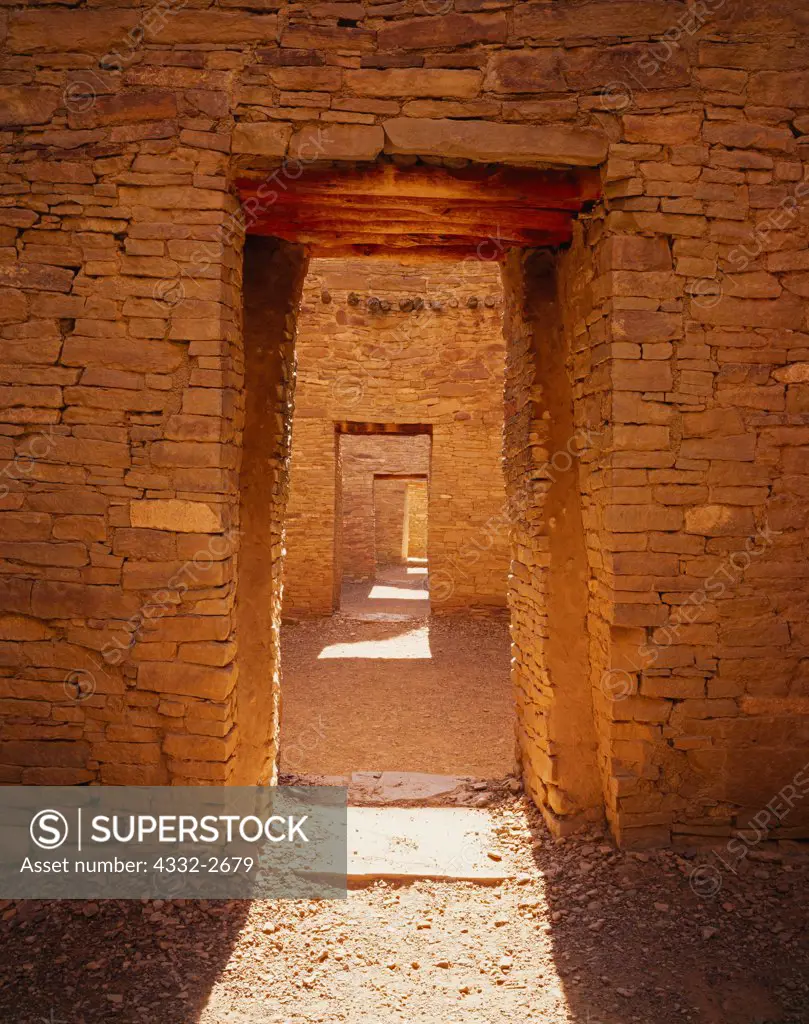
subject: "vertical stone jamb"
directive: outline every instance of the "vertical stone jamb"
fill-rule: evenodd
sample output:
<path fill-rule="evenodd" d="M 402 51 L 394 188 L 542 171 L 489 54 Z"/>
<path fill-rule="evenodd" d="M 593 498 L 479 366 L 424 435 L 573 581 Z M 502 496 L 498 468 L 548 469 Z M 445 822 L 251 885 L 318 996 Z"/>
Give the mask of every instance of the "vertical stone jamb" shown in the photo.
<path fill-rule="evenodd" d="M 512 616 L 513 672 L 518 708 L 517 743 L 526 785 L 555 833 L 565 833 L 585 819 L 600 818 L 603 801 L 598 776 L 587 623 L 590 577 L 582 518 L 582 493 L 578 462 L 581 437 L 574 418 L 572 343 L 561 316 L 555 259 L 545 253 L 511 253 L 505 266 L 507 363 L 506 368 L 505 463 L 512 545 L 510 600 Z"/>
<path fill-rule="evenodd" d="M 241 741 L 233 782 L 244 784 L 273 781 L 277 740 L 280 687 L 279 631 L 281 614 L 284 520 L 287 500 L 294 376 L 294 344 L 296 319 L 307 263 L 305 249 L 273 238 L 248 237 L 245 247 L 244 274 L 245 417 L 240 478 L 240 542 L 236 613 L 239 650 L 239 679 L 236 712 Z"/>

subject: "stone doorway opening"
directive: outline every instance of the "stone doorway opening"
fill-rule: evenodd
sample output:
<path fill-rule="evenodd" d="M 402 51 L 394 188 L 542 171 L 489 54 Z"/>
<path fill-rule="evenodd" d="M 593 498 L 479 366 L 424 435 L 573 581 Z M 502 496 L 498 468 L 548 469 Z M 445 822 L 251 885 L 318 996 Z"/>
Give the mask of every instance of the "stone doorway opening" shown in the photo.
<path fill-rule="evenodd" d="M 337 448 L 335 494 L 334 540 L 335 609 L 364 620 L 392 621 L 429 613 L 428 545 L 429 490 L 428 486 L 432 437 L 430 424 L 380 424 L 350 422 L 337 424 Z"/>
<path fill-rule="evenodd" d="M 289 458 L 280 461 L 277 492 L 284 500 L 284 615 L 296 625 L 283 627 L 281 641 L 288 646 L 293 630 L 304 631 L 312 619 L 335 619 L 337 585 L 334 518 L 339 423 L 356 420 L 401 424 L 429 420 L 416 407 L 425 387 L 406 390 L 395 403 L 374 385 L 381 365 L 396 373 L 401 354 L 427 362 L 436 345 L 415 330 L 393 349 L 367 337 L 368 324 L 399 313 L 458 311 L 497 318 L 498 328 L 487 337 L 496 342 L 504 386 L 496 390 L 497 410 L 474 438 L 465 404 L 470 386 L 494 375 L 484 359 L 468 366 L 473 339 L 462 332 L 446 361 L 456 375 L 433 400 L 457 400 L 444 424 L 434 419 L 430 483 L 430 583 L 429 652 L 440 621 L 477 602 L 475 614 L 502 612 L 504 662 L 510 660 L 505 606 L 511 613 L 511 676 L 516 705 L 517 754 L 522 780 L 554 830 L 561 832 L 598 817 L 616 795 L 599 774 L 599 761 L 609 770 L 597 738 L 611 744 L 599 718 L 604 700 L 596 690 L 609 656 L 593 574 L 584 523 L 593 480 L 579 469 L 598 456 L 597 446 L 577 444 L 580 436 L 597 438 L 604 413 L 597 392 L 586 394 L 581 385 L 581 348 L 600 294 L 588 285 L 597 275 L 598 221 L 576 223 L 576 217 L 600 195 L 598 175 L 587 170 L 527 170 L 489 166 L 439 167 L 385 159 L 368 168 L 305 169 L 264 202 L 264 187 L 249 179 L 239 186 L 249 222 L 248 250 L 263 250 L 288 286 L 281 311 L 282 361 L 286 370 L 283 450 L 288 457 L 290 435 L 309 440 L 312 456 L 296 464 L 315 484 L 308 494 L 324 496 L 332 514 L 308 529 L 304 546 L 294 543 L 302 505 L 295 497 L 295 458 L 288 489 Z M 493 286 L 475 278 L 463 301 L 433 297 L 423 284 L 393 303 L 370 268 L 375 260 L 403 275 L 429 275 L 428 265 L 458 264 L 465 274 L 493 274 Z M 505 477 L 505 497 L 491 515 L 478 493 L 459 506 L 441 474 L 460 473 L 475 484 L 491 458 Z M 311 691 L 300 701 L 297 734 L 288 717 L 296 702 L 288 674 L 295 661 L 286 648 L 283 745 L 300 749 L 319 695 Z M 313 335 L 329 371 L 309 373 L 301 361 L 308 315 L 325 322 Z M 483 580 L 498 550 L 503 554 L 508 585 L 488 589 Z M 322 643 L 303 670 L 308 676 L 327 648 L 345 651 L 341 637 L 338 643 Z M 461 446 L 440 445 L 442 429 L 467 432 Z M 476 524 L 482 541 L 469 546 L 468 528 Z M 450 512 L 442 536 L 439 498 Z M 559 451 L 568 458 L 563 473 L 556 470 Z M 397 721 L 384 706 L 378 721 Z M 447 702 L 430 710 L 439 722 Z M 346 732 L 356 750 L 356 724 Z M 436 556 L 438 537 L 449 557 Z M 362 368 L 362 375 L 346 369 L 346 361 Z M 248 360 L 252 330 L 246 317 Z M 407 708 L 400 722 L 413 724 Z M 297 345 L 298 373 L 291 372 Z M 309 551 L 296 573 L 296 558 Z M 461 644 L 474 657 L 474 643 Z M 294 382 L 295 416 L 290 414 Z M 279 657 L 273 663 L 280 684 Z M 451 709 L 463 706 L 461 693 Z"/>
<path fill-rule="evenodd" d="M 508 666 L 506 494 L 501 462 L 504 376 L 503 307 L 499 265 L 477 260 L 470 267 L 453 261 L 415 265 L 373 258 L 312 260 L 304 287 L 296 341 L 296 401 L 292 421 L 289 506 L 286 519 L 284 623 L 281 630 L 283 694 L 279 760 L 282 777 L 365 779 L 368 773 L 498 779 L 514 769 L 514 712 Z M 317 708 L 318 733 L 311 731 L 312 709 Z"/>

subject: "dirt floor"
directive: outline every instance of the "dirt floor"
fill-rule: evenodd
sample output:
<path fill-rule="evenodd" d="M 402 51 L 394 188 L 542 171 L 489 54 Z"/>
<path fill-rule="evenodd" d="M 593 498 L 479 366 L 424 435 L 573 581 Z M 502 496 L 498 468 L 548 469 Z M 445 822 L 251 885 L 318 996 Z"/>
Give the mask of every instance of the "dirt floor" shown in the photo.
<path fill-rule="evenodd" d="M 352 605 L 329 618 L 282 625 L 282 708 L 280 765 L 282 772 L 308 775 L 343 776 L 355 771 L 418 771 L 483 778 L 500 778 L 514 768 L 514 708 L 509 676 L 509 638 L 506 618 L 413 617 L 411 607 L 422 603 L 397 596 L 397 587 L 380 579 L 373 585 L 355 585 Z M 382 596 L 369 598 L 375 587 Z"/>
<path fill-rule="evenodd" d="M 495 806 L 502 842 L 516 846 L 533 870 L 499 885 L 421 881 L 406 885 L 379 882 L 350 892 L 347 900 L 328 902 L 261 902 L 109 901 L 98 903 L 0 903 L 0 1020 L 15 1024 L 298 1024 L 391 1024 L 402 1021 L 437 1024 L 802 1024 L 809 1022 L 809 866 L 788 856 L 755 850 L 728 872 L 710 855 L 700 863 L 691 852 L 620 854 L 600 834 L 554 843 L 521 796 L 504 796 Z"/>
<path fill-rule="evenodd" d="M 399 617 L 422 617 L 430 614 L 429 582 L 426 565 L 413 559 L 407 566 L 394 566 L 378 567 L 377 578 L 373 581 L 357 583 L 344 582 L 341 588 L 339 612 L 344 616 L 362 619 L 395 620 Z"/>

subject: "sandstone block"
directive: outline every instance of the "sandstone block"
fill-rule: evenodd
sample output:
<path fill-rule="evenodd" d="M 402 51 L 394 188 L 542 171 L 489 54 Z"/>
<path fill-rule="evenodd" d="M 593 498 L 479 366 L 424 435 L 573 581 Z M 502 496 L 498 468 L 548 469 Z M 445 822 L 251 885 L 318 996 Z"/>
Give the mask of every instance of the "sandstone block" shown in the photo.
<path fill-rule="evenodd" d="M 88 128 L 107 125 L 138 124 L 144 122 L 175 118 L 177 114 L 177 101 L 174 93 L 166 91 L 150 91 L 98 97 L 87 112 L 70 113 L 69 120 L 72 128 Z"/>
<path fill-rule="evenodd" d="M 647 310 L 614 310 L 611 321 L 613 338 L 617 341 L 629 341 L 647 343 L 662 342 L 681 337 L 683 333 L 683 321 L 679 314 Z"/>
<path fill-rule="evenodd" d="M 175 499 L 166 500 L 139 500 L 130 503 L 130 520 L 133 527 L 191 533 L 205 533 L 222 531 L 222 507 L 199 502 Z"/>
<path fill-rule="evenodd" d="M 61 513 L 72 513 L 84 515 L 102 515 L 107 509 L 107 500 L 105 496 L 97 491 L 86 488 L 65 487 L 51 492 L 44 491 L 31 494 L 28 499 L 28 504 L 31 509 L 42 512 Z"/>
<path fill-rule="evenodd" d="M 197 562 L 175 560 L 167 562 L 149 560 L 141 561 L 128 560 L 124 563 L 122 573 L 122 585 L 124 590 L 178 590 L 211 588 L 223 585 L 230 577 L 228 566 L 220 561 L 200 558 Z M 162 602 L 156 599 L 155 605 L 161 606 Z"/>
<path fill-rule="evenodd" d="M 84 768 L 89 758 L 90 751 L 87 743 L 82 741 L 50 741 L 46 742 L 36 741 L 10 741 L 0 743 L 0 764 L 36 767 L 51 767 Z"/>
<path fill-rule="evenodd" d="M 286 154 L 293 127 L 289 122 L 262 122 L 240 123 L 234 127 L 232 138 L 232 148 L 234 153 L 245 153 L 273 157 L 282 157 Z"/>
<path fill-rule="evenodd" d="M 521 3 L 515 8 L 513 33 L 517 38 L 546 39 L 607 38 L 621 36 L 633 37 L 663 34 L 678 24 L 682 11 L 679 5 L 671 0 L 656 2 L 652 0 L 595 0 L 582 4 Z"/>
<path fill-rule="evenodd" d="M 756 532 L 752 509 L 722 505 L 705 505 L 685 510 L 685 532 L 709 536 L 751 536 Z"/>
<path fill-rule="evenodd" d="M 809 298 L 809 274 L 805 273 L 793 273 L 785 275 L 782 279 L 783 286 L 792 293 L 800 296 L 804 298 Z"/>
<path fill-rule="evenodd" d="M 34 615 L 44 619 L 103 618 L 115 618 L 128 619 L 137 613 L 140 603 L 137 595 L 124 593 L 118 586 L 97 586 L 46 580 L 39 580 L 34 583 L 31 599 L 31 608 Z"/>
<path fill-rule="evenodd" d="M 289 147 L 289 156 L 305 160 L 374 160 L 383 148 L 385 139 L 382 127 L 370 125 L 343 125 L 335 124 L 325 128 L 320 126 L 302 129 L 292 136 Z"/>
<path fill-rule="evenodd" d="M 708 142 L 734 148 L 749 149 L 759 149 L 792 152 L 795 147 L 795 138 L 788 129 L 756 124 L 744 121 L 706 121 L 702 130 L 703 138 Z"/>
<path fill-rule="evenodd" d="M 149 626 L 148 635 L 149 640 L 175 642 L 218 641 L 228 640 L 231 630 L 230 618 L 226 616 L 202 616 L 178 615 L 164 618 Z"/>
<path fill-rule="evenodd" d="M 494 55 L 489 64 L 485 82 L 485 89 L 491 92 L 508 94 L 554 92 L 566 91 L 567 87 L 561 68 L 561 50 L 527 50 L 525 51 L 509 51 Z"/>
<path fill-rule="evenodd" d="M 66 515 L 58 518 L 54 523 L 53 532 L 54 539 L 83 541 L 89 543 L 103 541 L 106 537 L 106 529 L 104 519 L 98 516 Z"/>
<path fill-rule="evenodd" d="M 163 742 L 163 749 L 166 754 L 182 759 L 203 759 L 213 761 L 226 761 L 236 748 L 238 737 L 238 731 L 234 726 L 225 737 L 202 736 L 198 735 L 170 734 L 166 736 Z"/>
<path fill-rule="evenodd" d="M 280 63 L 283 63 L 284 51 L 295 53 L 294 64 L 317 65 L 323 62 L 322 57 L 311 52 L 318 50 L 336 50 L 353 53 L 373 51 L 376 46 L 375 33 L 359 28 L 327 25 L 291 24 L 282 32 L 281 44 L 283 48 Z M 265 63 L 277 63 L 270 51 L 264 50 L 261 57 Z M 296 56 L 302 52 L 304 57 Z"/>
<path fill-rule="evenodd" d="M 179 653 L 181 661 L 213 666 L 223 666 L 229 664 L 234 658 L 236 654 L 236 645 L 232 642 L 220 643 L 208 642 L 182 643 Z"/>
<path fill-rule="evenodd" d="M 772 371 L 773 378 L 781 382 L 790 384 L 799 383 L 809 383 L 809 362 L 804 362 L 800 363 L 796 362 L 784 367 L 780 367 Z"/>
<path fill-rule="evenodd" d="M 19 262 L 8 264 L 0 264 L 0 287 L 15 288 L 26 290 L 64 292 L 70 292 L 73 283 L 74 275 L 72 270 L 66 268 Z"/>
<path fill-rule="evenodd" d="M 671 271 L 653 271 L 647 272 L 628 270 L 611 270 L 597 281 L 605 287 L 608 295 L 621 296 L 648 297 L 662 299 L 669 299 L 677 297 L 682 294 L 683 288 L 681 280 Z"/>
<path fill-rule="evenodd" d="M 50 536 L 51 526 L 51 516 L 42 513 L 21 511 L 17 512 L 5 512 L 0 512 L 0 537 L 5 541 L 30 541 L 45 540 Z"/>
<path fill-rule="evenodd" d="M 454 47 L 477 43 L 505 42 L 507 33 L 507 24 L 505 12 L 485 12 L 472 14 L 454 13 L 407 19 L 396 21 L 379 29 L 376 42 L 380 51 L 395 51 L 413 49 L 430 48 L 439 46 Z"/>
<path fill-rule="evenodd" d="M 631 360 L 617 359 L 613 361 L 612 372 L 613 386 L 616 390 L 639 391 L 671 391 L 673 381 L 671 369 L 667 362 L 656 360 Z"/>
<path fill-rule="evenodd" d="M 627 505 L 623 506 L 611 506 L 604 511 L 604 528 L 617 533 L 635 533 L 656 530 L 664 531 L 681 529 L 683 521 L 683 513 L 679 509 L 655 505 Z"/>
<path fill-rule="evenodd" d="M 257 14 L 250 12 L 225 12 L 216 9 L 206 10 L 186 10 L 171 11 L 170 16 L 160 19 L 154 19 L 154 23 L 147 31 L 147 39 L 163 44 L 192 44 L 199 43 L 212 44 L 261 43 L 276 41 L 278 34 L 278 20 L 276 14 Z"/>
<path fill-rule="evenodd" d="M 697 438 L 684 440 L 681 445 L 680 454 L 683 459 L 718 459 L 728 461 L 752 461 L 755 457 L 756 438 L 752 433 L 738 436 L 709 438 Z"/>
<path fill-rule="evenodd" d="M 798 330 L 804 325 L 805 315 L 804 305 L 799 297 L 785 293 L 776 299 L 756 299 L 736 298 L 722 295 L 716 303 L 705 303 L 696 298 L 690 300 L 690 315 L 698 322 L 723 326 L 779 328 Z"/>
<path fill-rule="evenodd" d="M 608 238 L 601 251 L 601 271 L 606 272 L 612 270 L 635 271 L 671 271 L 672 265 L 670 246 L 665 238 L 652 238 L 639 235 L 615 235 Z"/>
<path fill-rule="evenodd" d="M 687 58 L 682 48 L 669 38 L 665 45 L 665 59 L 657 59 L 663 57 L 663 50 L 650 52 L 649 45 L 639 43 L 603 46 L 580 46 L 564 51 L 563 66 L 566 78 L 572 88 L 599 91 L 615 83 L 625 82 L 629 73 L 632 87 L 640 86 L 658 90 L 671 88 L 690 84 Z"/>
<path fill-rule="evenodd" d="M 65 366 L 83 366 L 95 364 L 137 372 L 152 373 L 170 373 L 177 369 L 183 361 L 184 353 L 182 346 L 167 342 L 142 339 L 135 341 L 130 339 L 77 337 L 71 336 L 65 340 L 61 360 Z"/>
<path fill-rule="evenodd" d="M 6 128 L 49 123 L 61 101 L 61 93 L 56 89 L 2 85 L 0 89 L 0 128 Z"/>
<path fill-rule="evenodd" d="M 673 114 L 667 115 L 655 114 L 653 115 L 625 115 L 623 119 L 624 137 L 628 142 L 655 143 L 672 146 L 692 142 L 698 139 L 702 121 L 698 114 Z"/>
<path fill-rule="evenodd" d="M 65 51 L 77 53 L 105 54 L 125 46 L 128 33 L 138 22 L 137 11 L 40 10 L 14 14 L 10 19 L 7 46 L 11 52 L 28 53 L 39 51 Z M 111 53 L 109 66 L 113 66 L 116 58 Z"/>
<path fill-rule="evenodd" d="M 477 96 L 481 88 L 482 75 L 479 71 L 411 68 L 381 70 L 367 69 L 346 72 L 345 80 L 347 88 L 356 95 L 367 97 L 428 97 L 465 99 Z"/>
<path fill-rule="evenodd" d="M 7 641 L 35 641 L 48 639 L 54 633 L 46 625 L 33 618 L 16 614 L 1 614 L 0 619 L 0 640 Z"/>
<path fill-rule="evenodd" d="M 160 743 L 149 743 L 107 742 L 101 741 L 93 744 L 92 752 L 96 760 L 106 762 L 141 765 L 154 765 L 159 763 L 161 758 Z"/>
<path fill-rule="evenodd" d="M 101 781 L 103 785 L 112 786 L 162 786 L 170 783 L 168 773 L 162 764 L 130 764 L 102 763 L 100 770 Z"/>
<path fill-rule="evenodd" d="M 618 425 L 613 428 L 613 444 L 616 449 L 630 451 L 649 451 L 664 450 L 669 447 L 670 439 L 669 428 L 664 426 L 648 425 L 632 425 L 626 426 Z"/>
<path fill-rule="evenodd" d="M 712 409 L 698 413 L 684 413 L 683 418 L 683 433 L 685 437 L 741 436 L 745 430 L 744 422 L 740 413 L 737 409 Z"/>
<path fill-rule="evenodd" d="M 130 465 L 129 444 L 108 441 L 60 436 L 49 438 L 45 457 L 48 462 L 67 463 L 82 466 L 88 465 L 125 468 Z"/>
<path fill-rule="evenodd" d="M 273 83 L 280 88 L 286 90 L 321 91 L 338 91 L 342 83 L 342 70 L 337 67 L 303 67 L 280 67 L 270 72 L 270 78 Z"/>
<path fill-rule="evenodd" d="M 599 130 L 558 126 L 524 126 L 481 121 L 456 121 L 444 119 L 397 118 L 385 122 L 386 152 L 428 156 L 457 157 L 483 161 L 499 161 L 518 164 L 553 163 L 595 166 L 606 157 L 607 137 Z"/>
<path fill-rule="evenodd" d="M 151 450 L 152 464 L 157 467 L 222 468 L 232 467 L 236 460 L 236 451 L 230 446 L 208 442 L 159 441 L 153 444 Z"/>
<path fill-rule="evenodd" d="M 220 701 L 226 700 L 238 680 L 235 664 L 225 668 L 203 666 L 186 663 L 164 662 L 149 662 L 138 665 L 138 687 L 143 690 L 188 696 Z"/>
<path fill-rule="evenodd" d="M 120 528 L 115 530 L 113 544 L 113 552 L 116 556 L 129 557 L 140 559 L 153 559 L 157 561 L 168 561 L 176 556 L 176 541 L 174 535 L 158 529 L 134 529 Z"/>
<path fill-rule="evenodd" d="M 192 188 L 177 186 L 132 187 L 120 185 L 118 192 L 121 205 L 129 207 L 149 207 L 157 209 L 221 210 L 226 208 L 228 196 L 223 192 L 198 187 Z"/>

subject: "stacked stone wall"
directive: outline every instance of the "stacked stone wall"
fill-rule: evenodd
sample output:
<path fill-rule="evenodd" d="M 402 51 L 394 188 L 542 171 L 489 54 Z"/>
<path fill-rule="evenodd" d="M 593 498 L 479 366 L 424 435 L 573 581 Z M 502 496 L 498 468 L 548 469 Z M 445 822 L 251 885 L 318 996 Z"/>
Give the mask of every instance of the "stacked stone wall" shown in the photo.
<path fill-rule="evenodd" d="M 407 482 L 392 479 L 378 478 L 374 482 L 374 492 L 376 555 L 377 564 L 381 567 L 399 565 L 406 561 L 405 540 L 405 522 L 407 511 Z"/>
<path fill-rule="evenodd" d="M 363 436 L 345 434 L 339 440 L 342 457 L 341 483 L 342 487 L 342 544 L 339 562 L 343 579 L 353 583 L 374 580 L 378 556 L 375 525 L 378 517 L 380 493 L 375 491 L 374 478 L 376 474 L 429 474 L 429 436 Z M 402 482 L 400 486 L 401 510 L 402 519 L 398 527 L 400 550 L 402 539 L 406 485 Z"/>
<path fill-rule="evenodd" d="M 287 520 L 284 613 L 291 618 L 332 613 L 334 581 L 342 572 L 335 554 L 335 473 L 333 437 L 337 425 L 359 423 L 381 428 L 418 427 L 431 435 L 368 437 L 342 434 L 339 441 L 343 454 L 343 519 L 343 565 L 352 564 L 352 550 L 370 536 L 365 524 L 350 514 L 355 505 L 351 452 L 395 451 L 396 472 L 419 473 L 430 472 L 428 553 L 434 613 L 505 606 L 508 558 L 502 468 L 503 381 L 502 290 L 498 264 L 477 260 L 462 265 L 436 264 L 426 268 L 400 267 L 387 261 L 312 261 L 298 323 L 296 407 L 294 419 L 290 502 Z M 370 498 L 364 504 L 366 518 L 371 511 Z M 400 487 L 401 515 L 405 491 Z M 374 300 L 390 307 L 377 309 Z"/>
<path fill-rule="evenodd" d="M 408 558 L 426 560 L 428 549 L 428 487 L 426 482 L 410 482 L 407 489 L 406 507 L 408 539 L 407 548 Z"/>

